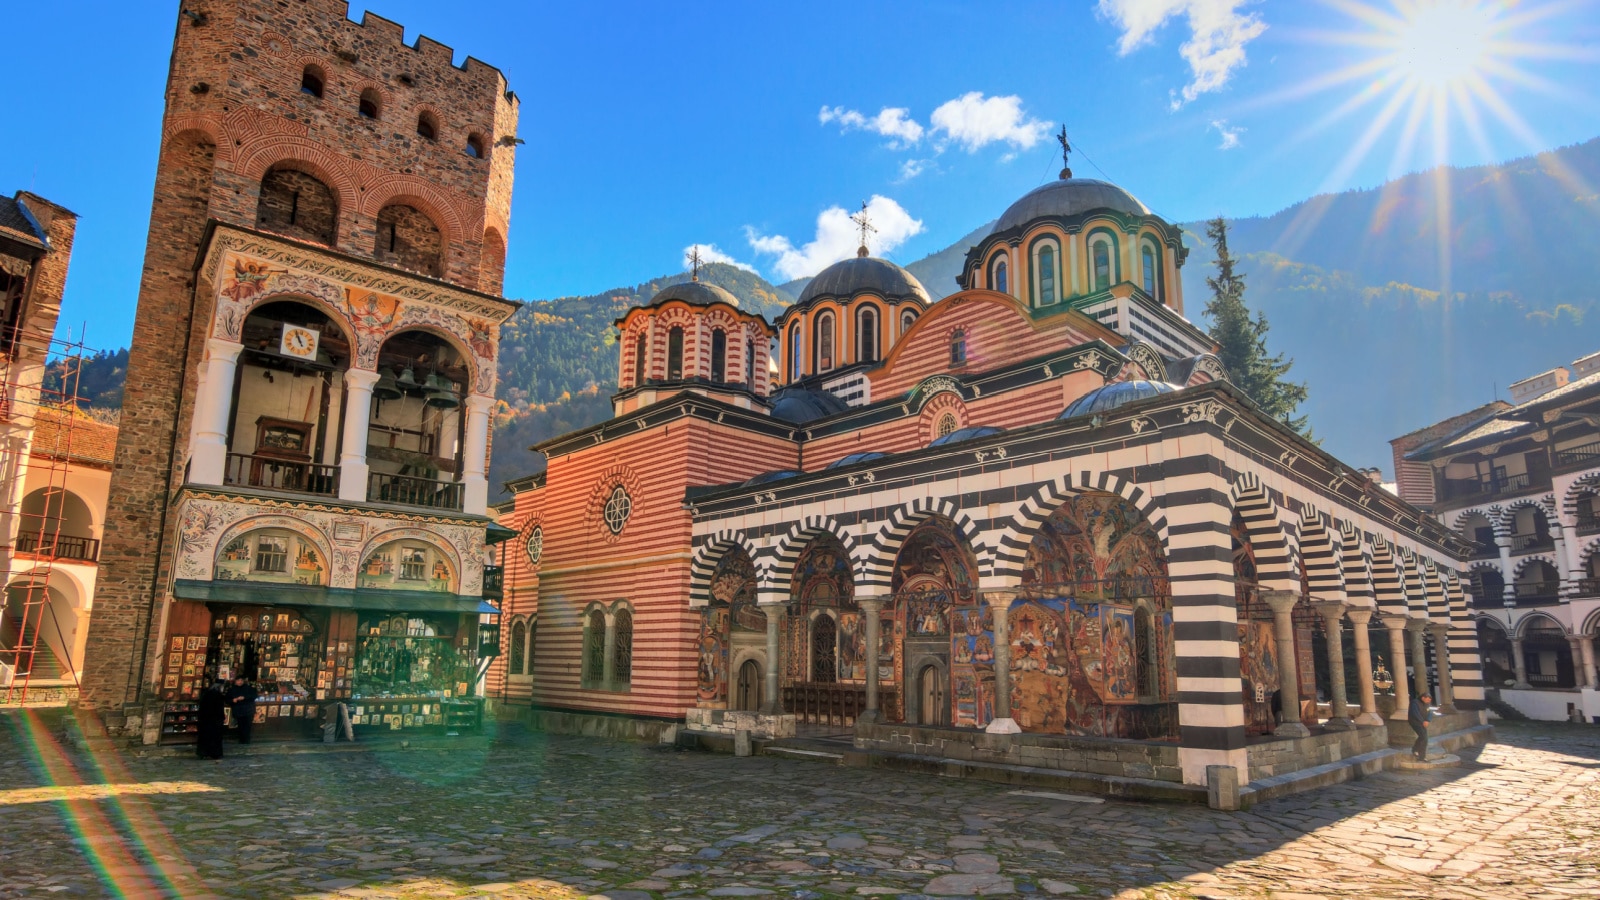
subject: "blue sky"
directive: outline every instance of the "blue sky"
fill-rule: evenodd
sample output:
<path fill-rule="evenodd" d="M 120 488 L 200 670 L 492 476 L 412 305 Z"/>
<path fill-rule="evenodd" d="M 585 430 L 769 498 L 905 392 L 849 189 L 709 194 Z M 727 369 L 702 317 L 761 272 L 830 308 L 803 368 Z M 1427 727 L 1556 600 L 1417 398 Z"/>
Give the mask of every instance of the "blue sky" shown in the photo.
<path fill-rule="evenodd" d="M 591 293 L 677 270 L 687 244 L 709 244 L 778 283 L 839 255 L 841 212 L 873 197 L 885 254 L 904 263 L 943 248 L 1055 173 L 1061 164 L 1051 132 L 1065 121 L 1074 144 L 1076 174 L 1114 179 L 1170 220 L 1270 213 L 1320 191 L 1370 185 L 1438 161 L 1475 165 L 1600 136 L 1600 2 L 1407 1 L 1399 16 L 1390 0 L 1109 0 L 1044 3 L 663 3 L 553 4 L 484 0 L 470 5 L 379 0 L 372 10 L 455 48 L 503 68 L 523 103 L 506 293 L 524 299 Z M 31 188 L 82 215 L 62 325 L 87 330 L 91 347 L 120 347 L 131 332 L 152 185 L 175 3 L 58 1 L 9 9 L 9 44 L 39 52 L 14 66 L 6 141 L 0 141 L 0 191 Z M 1407 81 L 1438 72 L 1474 96 L 1478 117 L 1449 113 L 1438 141 L 1426 115 L 1407 128 L 1409 104 L 1383 112 Z M 1494 39 L 1462 74 L 1453 30 L 1461 20 L 1483 21 Z M 1398 24 L 1419 5 L 1444 4 L 1435 21 L 1410 32 Z"/>

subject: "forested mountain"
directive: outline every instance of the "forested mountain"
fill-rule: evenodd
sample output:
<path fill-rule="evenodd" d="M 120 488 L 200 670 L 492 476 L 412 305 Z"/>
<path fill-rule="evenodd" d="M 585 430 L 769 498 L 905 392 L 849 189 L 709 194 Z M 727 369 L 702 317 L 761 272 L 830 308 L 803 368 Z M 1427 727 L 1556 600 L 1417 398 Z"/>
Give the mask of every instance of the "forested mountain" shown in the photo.
<path fill-rule="evenodd" d="M 1230 244 L 1247 279 L 1246 301 L 1270 319 L 1269 346 L 1296 359 L 1289 377 L 1309 383 L 1310 397 L 1302 408 L 1326 448 L 1353 466 L 1389 466 L 1387 439 L 1490 400 L 1508 384 L 1600 348 L 1600 143 L 1599 139 L 1495 166 L 1449 168 L 1411 175 L 1374 189 L 1315 197 L 1270 216 L 1230 220 Z M 494 441 L 492 488 L 543 467 L 527 445 L 608 418 L 617 373 L 614 320 L 684 274 L 587 296 L 530 302 L 502 329 L 499 413 Z M 745 308 L 773 318 L 805 288 L 805 278 L 776 287 L 753 273 L 723 264 L 703 268 L 701 278 L 733 291 Z M 952 293 L 965 251 L 988 231 L 986 224 L 944 250 L 907 265 L 936 299 Z M 124 350 L 87 360 L 80 390 L 99 409 L 119 405 L 127 358 Z M 1185 225 L 1190 254 L 1183 272 L 1187 314 L 1199 322 L 1212 258 L 1200 224 Z"/>

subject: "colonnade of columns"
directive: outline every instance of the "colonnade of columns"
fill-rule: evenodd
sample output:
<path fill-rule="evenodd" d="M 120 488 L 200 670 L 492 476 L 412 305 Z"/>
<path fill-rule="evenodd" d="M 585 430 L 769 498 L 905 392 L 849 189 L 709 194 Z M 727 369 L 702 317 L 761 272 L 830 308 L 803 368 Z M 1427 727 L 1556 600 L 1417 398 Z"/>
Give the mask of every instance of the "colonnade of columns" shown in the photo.
<path fill-rule="evenodd" d="M 1385 721 L 1378 710 L 1369 627 L 1375 610 L 1337 600 L 1314 603 L 1325 625 L 1327 661 L 1331 683 L 1331 716 L 1322 726 L 1330 730 L 1346 730 L 1356 725 L 1377 726 Z M 1447 643 L 1449 626 L 1400 616 L 1384 616 L 1381 621 L 1388 634 L 1391 662 L 1394 667 L 1394 720 L 1405 720 L 1413 691 L 1419 696 L 1430 692 L 1425 637 L 1432 634 L 1438 680 L 1435 704 L 1445 713 L 1457 712 Z M 1260 594 L 1273 613 L 1282 719 L 1274 734 L 1294 738 L 1310 734 L 1301 715 L 1299 669 L 1295 651 L 1293 609 L 1301 597 L 1293 591 L 1266 591 Z M 986 730 L 991 733 L 1021 733 L 1010 709 L 1011 682 L 1008 610 L 1016 595 L 1015 591 L 985 591 L 981 599 L 990 606 L 993 621 L 995 690 L 994 715 Z M 887 600 L 881 595 L 856 600 L 863 614 L 867 659 L 864 710 L 856 721 L 873 724 L 882 721 L 878 653 L 881 637 L 881 612 Z M 783 713 L 780 697 L 780 638 L 787 605 L 771 601 L 760 604 L 766 615 L 765 701 L 760 711 L 771 716 Z M 1344 660 L 1343 619 L 1351 622 L 1360 710 L 1351 717 Z M 1585 641 L 1586 683 L 1596 687 L 1592 641 Z M 1520 640 L 1514 643 L 1519 681 L 1525 681 L 1525 666 Z M 1405 673 L 1409 663 L 1414 672 L 1409 684 Z"/>
<path fill-rule="evenodd" d="M 1583 688 L 1600 689 L 1600 673 L 1597 669 L 1593 634 L 1568 634 L 1567 639 L 1571 648 L 1576 686 Z M 1524 638 L 1512 636 L 1509 640 L 1511 647 L 1515 680 L 1512 687 L 1519 689 L 1528 689 L 1532 687 L 1529 681 Z"/>
<path fill-rule="evenodd" d="M 200 366 L 191 434 L 191 451 L 187 482 L 200 485 L 221 485 L 226 484 L 229 422 L 233 407 L 233 387 L 243 346 L 240 342 L 214 337 L 207 340 L 206 358 Z M 339 444 L 339 500 L 363 503 L 368 500 L 369 469 L 367 451 L 373 390 L 380 377 L 377 371 L 351 368 L 341 373 L 345 398 L 341 440 Z M 465 399 L 465 439 L 462 458 L 463 510 L 470 514 L 486 515 L 488 498 L 487 463 L 488 437 L 494 397 L 472 393 Z"/>

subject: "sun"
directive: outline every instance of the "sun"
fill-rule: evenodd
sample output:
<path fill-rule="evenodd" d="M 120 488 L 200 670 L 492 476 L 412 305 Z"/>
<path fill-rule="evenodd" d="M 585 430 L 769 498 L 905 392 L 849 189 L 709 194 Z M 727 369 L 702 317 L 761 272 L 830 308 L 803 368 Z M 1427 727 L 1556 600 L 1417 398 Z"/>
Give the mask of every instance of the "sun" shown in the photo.
<path fill-rule="evenodd" d="M 1495 42 L 1502 24 L 1494 6 L 1463 0 L 1438 0 L 1432 3 L 1421 3 L 1401 12 L 1391 31 L 1394 44 L 1392 64 L 1395 73 L 1420 91 L 1453 91 L 1470 83 L 1480 76 L 1496 51 Z"/>

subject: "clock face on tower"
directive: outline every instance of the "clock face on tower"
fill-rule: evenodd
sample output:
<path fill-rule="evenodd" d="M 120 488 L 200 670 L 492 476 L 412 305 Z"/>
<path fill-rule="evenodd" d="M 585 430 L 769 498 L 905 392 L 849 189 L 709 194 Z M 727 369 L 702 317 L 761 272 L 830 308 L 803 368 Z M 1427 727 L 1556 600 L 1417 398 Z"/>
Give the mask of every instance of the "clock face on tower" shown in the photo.
<path fill-rule="evenodd" d="M 285 324 L 283 330 L 280 347 L 280 354 L 301 359 L 314 359 L 317 353 L 319 333 L 313 329 Z"/>

